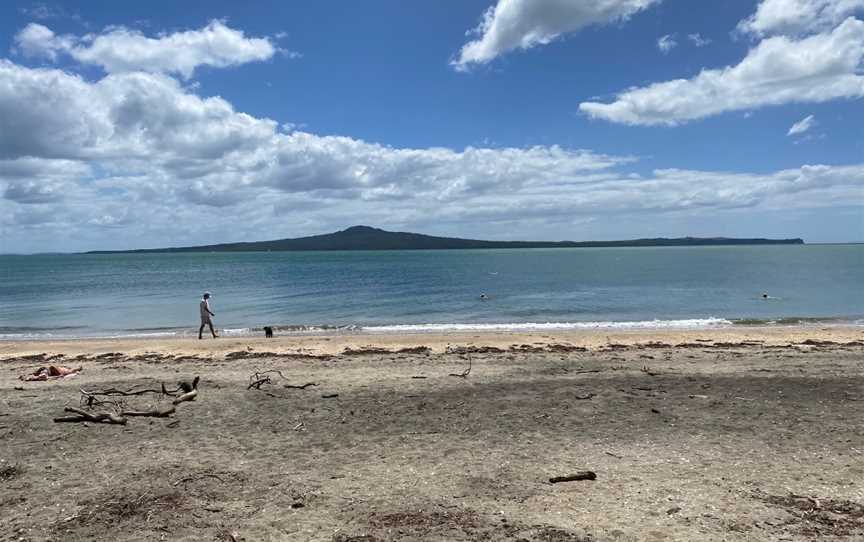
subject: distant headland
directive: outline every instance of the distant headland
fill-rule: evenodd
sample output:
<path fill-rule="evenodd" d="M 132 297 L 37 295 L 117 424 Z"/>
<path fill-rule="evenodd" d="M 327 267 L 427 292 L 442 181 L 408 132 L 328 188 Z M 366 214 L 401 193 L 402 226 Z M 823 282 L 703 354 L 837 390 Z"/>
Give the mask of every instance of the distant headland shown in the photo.
<path fill-rule="evenodd" d="M 344 230 L 327 234 L 299 238 L 252 242 L 245 242 L 195 246 L 113 251 L 91 251 L 87 254 L 130 253 L 222 252 L 310 251 L 393 250 L 484 249 L 555 248 L 622 247 L 760 245 L 804 245 L 803 239 L 726 238 L 722 237 L 702 238 L 689 237 L 677 238 L 654 238 L 614 241 L 591 241 L 583 242 L 561 241 L 557 242 L 539 241 L 494 241 L 441 237 L 405 232 L 392 232 L 367 226 L 355 226 Z"/>

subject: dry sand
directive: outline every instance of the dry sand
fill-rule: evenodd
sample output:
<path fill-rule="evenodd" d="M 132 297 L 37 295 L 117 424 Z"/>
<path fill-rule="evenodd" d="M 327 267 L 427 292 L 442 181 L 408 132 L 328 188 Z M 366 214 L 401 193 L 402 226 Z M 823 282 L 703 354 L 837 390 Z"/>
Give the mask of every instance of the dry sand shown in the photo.
<path fill-rule="evenodd" d="M 864 332 L 860 327 L 812 328 L 799 327 L 677 331 L 372 336 L 363 335 L 207 340 L 77 341 L 0 343 L 0 540 L 544 540 L 548 541 L 613 540 L 864 540 Z M 80 390 L 167 386 L 201 375 L 197 400 L 180 404 L 170 418 L 129 418 L 126 425 L 52 422 L 67 406 L 79 407 Z M 80 376 L 45 382 L 22 382 L 16 378 L 46 364 L 83 366 Z M 172 399 L 151 394 L 127 397 L 120 409 L 144 410 Z M 550 484 L 548 478 L 591 470 L 597 480 Z M 260 389 L 247 389 L 253 372 L 278 369 Z M 317 383 L 302 390 L 284 386 Z"/>

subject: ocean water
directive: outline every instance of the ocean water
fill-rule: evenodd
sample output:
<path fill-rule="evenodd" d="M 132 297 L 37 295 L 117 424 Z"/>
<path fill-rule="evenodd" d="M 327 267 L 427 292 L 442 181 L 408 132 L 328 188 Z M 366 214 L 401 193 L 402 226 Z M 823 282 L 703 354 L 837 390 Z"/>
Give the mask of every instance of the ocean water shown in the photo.
<path fill-rule="evenodd" d="M 798 322 L 864 324 L 864 245 L 808 245 L 800 246 L 766 246 L 359 252 L 147 254 L 0 256 L 0 339 L 61 337 L 191 335 L 198 330 L 198 304 L 202 291 L 211 290 L 216 326 L 227 334 L 256 333 L 264 324 L 278 327 L 281 334 L 339 329 L 372 332 L 397 331 L 675 327 L 701 327 Z"/>

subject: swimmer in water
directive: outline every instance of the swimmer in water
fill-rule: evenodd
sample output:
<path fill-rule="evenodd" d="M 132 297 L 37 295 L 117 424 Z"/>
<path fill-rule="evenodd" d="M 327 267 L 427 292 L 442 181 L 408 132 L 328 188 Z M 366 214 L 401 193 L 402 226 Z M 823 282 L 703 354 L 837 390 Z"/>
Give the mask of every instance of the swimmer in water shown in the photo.
<path fill-rule="evenodd" d="M 761 297 L 763 298 L 761 299 L 769 299 L 769 295 L 766 293 L 762 293 Z"/>
<path fill-rule="evenodd" d="M 488 299 L 487 295 L 485 293 L 481 293 L 479 297 L 481 300 L 485 300 Z"/>

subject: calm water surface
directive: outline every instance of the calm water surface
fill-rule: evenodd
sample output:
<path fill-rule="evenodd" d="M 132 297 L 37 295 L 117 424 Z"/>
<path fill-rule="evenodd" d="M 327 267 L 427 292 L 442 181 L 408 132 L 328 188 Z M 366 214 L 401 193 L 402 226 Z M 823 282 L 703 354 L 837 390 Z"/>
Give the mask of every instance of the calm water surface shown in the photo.
<path fill-rule="evenodd" d="M 189 333 L 197 329 L 199 297 L 204 290 L 212 291 L 217 327 L 241 334 L 262 325 L 291 326 L 356 326 L 373 330 L 402 329 L 414 330 L 511 327 L 614 327 L 667 326 L 691 327 L 805 319 L 864 323 L 864 245 L 814 245 L 810 246 L 632 248 L 430 251 L 0 256 L 0 338 Z M 773 299 L 760 299 L 764 291 Z"/>

